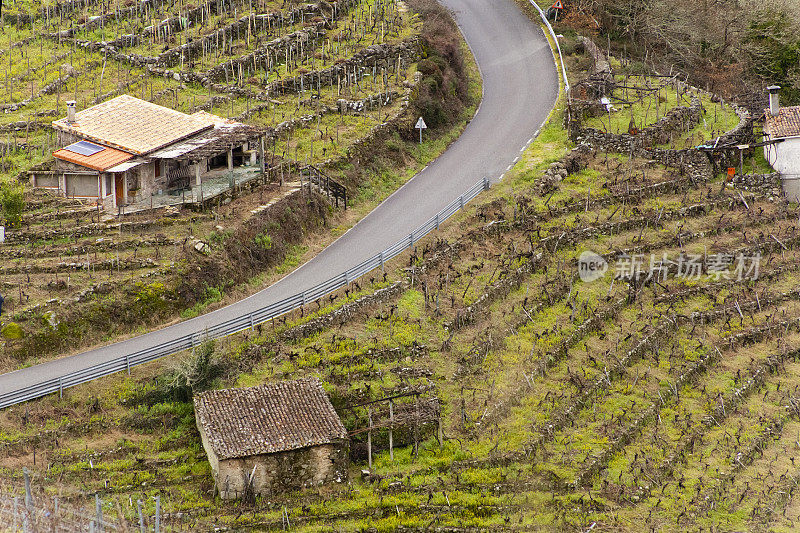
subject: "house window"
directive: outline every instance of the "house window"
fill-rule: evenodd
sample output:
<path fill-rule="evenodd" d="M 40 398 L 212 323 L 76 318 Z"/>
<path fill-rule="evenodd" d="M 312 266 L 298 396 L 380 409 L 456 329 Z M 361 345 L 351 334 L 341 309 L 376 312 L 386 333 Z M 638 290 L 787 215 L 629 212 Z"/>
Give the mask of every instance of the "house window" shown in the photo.
<path fill-rule="evenodd" d="M 105 195 L 108 196 L 112 194 L 114 185 L 113 184 L 112 175 L 110 174 L 106 174 L 105 177 Z"/>

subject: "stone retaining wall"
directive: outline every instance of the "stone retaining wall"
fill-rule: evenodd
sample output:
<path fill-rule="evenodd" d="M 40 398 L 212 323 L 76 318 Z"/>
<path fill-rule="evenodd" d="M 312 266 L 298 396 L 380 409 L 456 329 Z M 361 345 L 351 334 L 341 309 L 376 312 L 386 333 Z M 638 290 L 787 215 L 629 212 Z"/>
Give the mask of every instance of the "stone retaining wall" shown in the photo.
<path fill-rule="evenodd" d="M 779 173 L 772 173 L 770 174 L 754 174 L 736 175 L 733 180 L 733 184 L 734 188 L 758 193 L 767 195 L 771 201 L 783 197 L 782 181 Z"/>

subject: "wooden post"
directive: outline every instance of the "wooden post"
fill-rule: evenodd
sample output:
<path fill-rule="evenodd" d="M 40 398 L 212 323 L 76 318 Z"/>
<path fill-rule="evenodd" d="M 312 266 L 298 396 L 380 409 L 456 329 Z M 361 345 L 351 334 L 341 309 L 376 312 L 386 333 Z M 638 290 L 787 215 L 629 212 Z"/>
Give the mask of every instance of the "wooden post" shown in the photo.
<path fill-rule="evenodd" d="M 393 462 L 394 459 L 393 448 L 393 428 L 394 420 L 393 407 L 393 403 L 390 399 L 389 404 L 390 419 L 389 434 L 389 444 L 390 458 Z"/>
<path fill-rule="evenodd" d="M 740 175 L 742 175 L 744 174 L 743 169 L 743 156 L 744 148 L 740 148 Z"/>
<path fill-rule="evenodd" d="M 414 425 L 414 461 L 416 461 L 418 456 L 419 440 L 419 421 L 420 413 L 419 398 L 419 394 L 415 394 L 415 412 L 416 410 Z"/>
<path fill-rule="evenodd" d="M 139 526 L 140 533 L 145 533 L 146 531 L 145 523 L 142 508 L 142 502 L 141 500 L 137 500 L 137 510 L 138 514 Z"/>
<path fill-rule="evenodd" d="M 259 154 L 261 177 L 263 182 L 266 183 L 266 179 L 265 150 L 265 139 L 263 135 L 259 139 Z"/>
<path fill-rule="evenodd" d="M 372 415 L 372 411 L 371 406 L 368 406 L 368 428 L 367 437 L 368 459 L 368 465 L 371 470 L 372 467 L 372 422 L 373 424 Z"/>
<path fill-rule="evenodd" d="M 99 493 L 95 493 L 96 520 L 97 522 L 97 531 L 103 532 L 103 522 L 102 507 L 102 503 L 99 497 Z"/>

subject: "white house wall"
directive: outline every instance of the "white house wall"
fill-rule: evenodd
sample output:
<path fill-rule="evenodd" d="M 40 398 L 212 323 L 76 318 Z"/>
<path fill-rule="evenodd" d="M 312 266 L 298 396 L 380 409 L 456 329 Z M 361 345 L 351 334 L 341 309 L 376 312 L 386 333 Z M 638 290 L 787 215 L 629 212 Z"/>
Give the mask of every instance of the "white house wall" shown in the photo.
<path fill-rule="evenodd" d="M 784 192 L 789 200 L 796 201 L 800 201 L 800 138 L 791 138 L 777 143 L 764 146 L 764 154 L 766 159 L 775 170 L 781 174 Z"/>

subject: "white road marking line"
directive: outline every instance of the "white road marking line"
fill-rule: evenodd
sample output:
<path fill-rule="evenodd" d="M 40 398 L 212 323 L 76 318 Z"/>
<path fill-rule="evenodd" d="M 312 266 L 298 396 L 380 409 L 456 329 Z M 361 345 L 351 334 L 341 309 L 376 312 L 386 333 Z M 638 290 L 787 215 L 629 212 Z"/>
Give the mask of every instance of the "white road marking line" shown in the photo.
<path fill-rule="evenodd" d="M 527 142 L 528 145 L 532 143 L 533 141 L 535 136 L 538 135 L 538 129 L 537 131 L 534 136 L 534 137 L 531 137 Z"/>
<path fill-rule="evenodd" d="M 506 170 L 506 172 L 510 171 L 513 166 L 514 165 L 509 165 Z"/>
<path fill-rule="evenodd" d="M 535 137 L 539 135 L 540 129 L 537 129 L 534 135 Z"/>
<path fill-rule="evenodd" d="M 519 161 L 520 157 L 518 155 L 514 160 L 513 162 L 516 163 Z"/>

